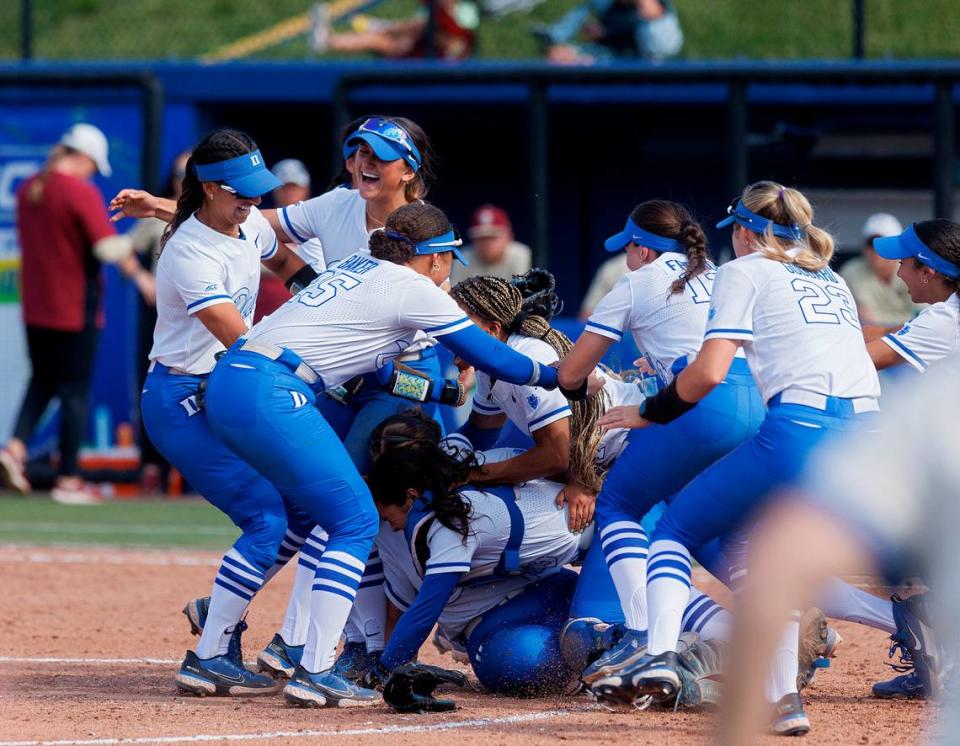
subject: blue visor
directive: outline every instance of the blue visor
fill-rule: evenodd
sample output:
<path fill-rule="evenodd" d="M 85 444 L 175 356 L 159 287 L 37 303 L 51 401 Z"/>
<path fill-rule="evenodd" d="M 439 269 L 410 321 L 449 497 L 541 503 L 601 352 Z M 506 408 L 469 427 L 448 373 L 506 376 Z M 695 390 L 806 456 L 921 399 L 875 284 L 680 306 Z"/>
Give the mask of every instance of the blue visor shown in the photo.
<path fill-rule="evenodd" d="M 344 146 L 345 153 L 349 147 L 359 146 L 361 141 L 367 143 L 379 159 L 385 161 L 394 161 L 402 158 L 415 171 L 420 170 L 421 158 L 419 150 L 408 133 L 398 125 L 391 121 L 377 118 L 372 118 L 365 121 L 347 140 Z"/>
<path fill-rule="evenodd" d="M 778 224 L 751 211 L 743 205 L 742 201 L 738 199 L 735 203 L 727 208 L 728 217 L 716 224 L 716 228 L 724 228 L 735 222 L 740 225 L 758 234 L 765 234 L 768 229 L 772 228 L 773 235 L 789 240 L 798 241 L 802 239 L 803 230 L 799 225 L 786 225 Z"/>
<path fill-rule="evenodd" d="M 227 160 L 209 164 L 195 164 L 198 179 L 202 182 L 219 182 L 224 183 L 240 196 L 251 198 L 258 197 L 284 184 L 266 168 L 259 150 L 250 153 Z"/>
<path fill-rule="evenodd" d="M 415 242 L 404 234 L 395 231 L 384 230 L 385 235 L 392 239 L 402 241 L 413 246 L 415 255 L 427 255 L 437 253 L 453 252 L 455 258 L 465 266 L 469 263 L 458 248 L 463 244 L 461 237 L 455 229 L 451 230 L 441 235 L 418 242 Z"/>
<path fill-rule="evenodd" d="M 642 228 L 629 217 L 623 230 L 605 240 L 604 244 L 606 251 L 613 252 L 621 250 L 631 242 L 661 252 L 683 252 L 683 248 L 677 240 L 661 236 L 650 232 Z"/>
<path fill-rule="evenodd" d="M 925 244 L 917 235 L 915 231 L 915 223 L 911 225 L 899 235 L 874 239 L 873 246 L 877 253 L 883 258 L 896 260 L 914 257 L 924 265 L 943 275 L 952 279 L 960 279 L 960 267 L 937 254 Z"/>
<path fill-rule="evenodd" d="M 355 154 L 359 147 L 359 141 L 355 139 L 359 131 L 354 131 L 345 141 L 342 147 L 342 155 L 344 162 Z"/>

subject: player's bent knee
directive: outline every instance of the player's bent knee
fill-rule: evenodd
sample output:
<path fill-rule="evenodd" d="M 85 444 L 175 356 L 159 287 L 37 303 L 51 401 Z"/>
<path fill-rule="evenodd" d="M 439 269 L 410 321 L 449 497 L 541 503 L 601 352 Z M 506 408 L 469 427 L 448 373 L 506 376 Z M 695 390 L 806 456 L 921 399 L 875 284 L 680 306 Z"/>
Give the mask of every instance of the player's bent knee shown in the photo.
<path fill-rule="evenodd" d="M 523 625 L 516 627 L 496 630 L 476 645 L 470 644 L 470 658 L 473 669 L 480 683 L 492 693 L 520 696 L 546 696 L 562 692 L 574 678 L 574 673 L 561 656 L 558 631 L 554 628 L 538 625 Z"/>

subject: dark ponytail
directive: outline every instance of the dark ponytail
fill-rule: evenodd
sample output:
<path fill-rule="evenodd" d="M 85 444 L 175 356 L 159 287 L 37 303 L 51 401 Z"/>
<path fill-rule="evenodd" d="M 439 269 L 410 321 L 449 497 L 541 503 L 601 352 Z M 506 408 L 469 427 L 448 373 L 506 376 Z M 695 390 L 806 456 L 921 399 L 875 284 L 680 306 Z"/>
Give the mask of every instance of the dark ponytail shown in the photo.
<path fill-rule="evenodd" d="M 204 194 L 201 183 L 197 176 L 196 164 L 205 165 L 231 159 L 257 150 L 257 145 L 248 135 L 240 131 L 231 129 L 218 129 L 207 134 L 194 149 L 186 164 L 181 196 L 178 200 L 174 216 L 161 237 L 160 246 L 161 251 L 180 225 L 184 222 L 202 206 Z"/>
<path fill-rule="evenodd" d="M 407 490 L 416 490 L 429 504 L 441 524 L 466 538 L 469 532 L 470 505 L 455 487 L 467 482 L 471 468 L 477 467 L 477 461 L 472 454 L 462 460 L 449 455 L 436 444 L 419 441 L 414 447 L 386 449 L 375 461 L 367 481 L 375 502 L 387 506 L 402 506 L 408 501 Z"/>
<path fill-rule="evenodd" d="M 671 294 L 682 293 L 685 286 L 690 280 L 706 271 L 708 262 L 710 258 L 705 233 L 700 225 L 683 205 L 667 200 L 650 200 L 636 206 L 630 216 L 634 223 L 646 230 L 657 235 L 677 240 L 681 245 L 687 258 L 688 266 L 682 275 L 674 281 L 671 287 Z"/>
<path fill-rule="evenodd" d="M 960 266 L 960 225 L 952 221 L 944 219 L 936 219 L 915 223 L 914 228 L 918 238 L 939 256 L 956 265 Z M 951 278 L 937 272 L 937 277 L 957 291 L 960 287 L 960 278 Z"/>
<path fill-rule="evenodd" d="M 397 208 L 388 216 L 383 229 L 374 232 L 369 239 L 369 249 L 374 258 L 398 264 L 407 264 L 414 256 L 414 244 L 443 234 L 451 230 L 451 225 L 445 214 L 435 206 L 425 203 L 412 203 Z"/>

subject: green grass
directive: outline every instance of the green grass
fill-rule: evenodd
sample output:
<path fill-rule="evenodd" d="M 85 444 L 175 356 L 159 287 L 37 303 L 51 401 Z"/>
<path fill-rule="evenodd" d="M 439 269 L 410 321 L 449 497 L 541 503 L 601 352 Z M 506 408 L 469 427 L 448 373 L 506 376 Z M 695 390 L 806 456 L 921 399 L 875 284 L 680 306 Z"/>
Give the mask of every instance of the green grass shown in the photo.
<path fill-rule="evenodd" d="M 58 504 L 46 497 L 13 497 L 0 495 L 0 543 L 121 546 L 147 548 L 226 549 L 240 532 L 221 512 L 202 500 L 126 501 L 111 502 L 94 506 L 66 506 Z"/>
<path fill-rule="evenodd" d="M 305 0 L 273 0 L 269 3 L 248 0 L 34 0 L 35 56 L 48 59 L 191 58 L 303 12 L 311 4 Z M 675 0 L 686 36 L 684 59 L 739 58 L 842 58 L 851 55 L 851 0 Z M 960 15 L 956 0 L 867 0 L 867 51 L 869 57 L 957 57 L 960 53 Z M 499 21 L 483 18 L 479 31 L 478 51 L 481 58 L 521 59 L 538 57 L 542 51 L 527 30 L 532 22 L 552 22 L 581 0 L 547 0 L 528 14 L 512 14 Z M 18 55 L 19 1 L 0 2 L 0 59 L 14 59 Z M 261 58 L 313 59 L 304 40 L 296 40 L 257 55 Z M 403 17 L 417 8 L 417 0 L 386 0 L 374 12 L 379 17 Z"/>

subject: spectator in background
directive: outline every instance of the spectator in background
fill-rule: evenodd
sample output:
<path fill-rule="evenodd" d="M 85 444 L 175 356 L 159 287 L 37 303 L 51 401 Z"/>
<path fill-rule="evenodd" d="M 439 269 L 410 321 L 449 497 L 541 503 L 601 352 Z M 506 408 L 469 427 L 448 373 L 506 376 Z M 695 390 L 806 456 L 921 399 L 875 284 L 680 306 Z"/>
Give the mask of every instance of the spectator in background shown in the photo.
<path fill-rule="evenodd" d="M 613 287 L 619 280 L 629 272 L 627 264 L 627 256 L 625 252 L 620 253 L 605 261 L 598 269 L 582 302 L 579 314 L 580 321 L 586 321 L 590 316 L 598 303 Z"/>
<path fill-rule="evenodd" d="M 154 329 L 157 319 L 155 277 L 156 263 L 160 249 L 160 240 L 167 224 L 157 217 L 138 220 L 128 235 L 132 241 L 133 252 L 117 263 L 118 269 L 138 290 L 140 298 L 138 306 L 137 378 L 139 386 L 145 380 L 149 363 L 149 352 L 152 346 Z M 169 465 L 150 440 L 141 423 L 139 429 L 139 440 L 141 459 L 140 492 L 150 494 L 163 492 L 169 470 Z M 178 200 L 182 191 L 182 183 L 190 152 L 186 151 L 177 155 L 172 165 L 165 196 Z"/>
<path fill-rule="evenodd" d="M 71 127 L 52 150 L 42 170 L 24 182 L 17 191 L 17 223 L 21 248 L 21 297 L 32 375 L 12 436 L 0 452 L 0 476 L 9 488 L 25 493 L 32 489 L 26 473 L 27 443 L 52 398 L 60 399 L 59 472 L 52 491 L 55 499 L 66 502 L 94 502 L 96 495 L 80 476 L 78 454 L 85 432 L 88 410 L 88 397 L 99 333 L 103 321 L 101 307 L 102 280 L 101 265 L 94 252 L 116 234 L 108 218 L 103 198 L 91 180 L 96 172 L 111 176 L 107 139 L 97 127 L 82 122 Z"/>
<path fill-rule="evenodd" d="M 841 275 L 847 283 L 857 304 L 861 324 L 886 326 L 903 324 L 913 318 L 922 308 L 912 302 L 906 284 L 897 276 L 898 262 L 880 257 L 872 246 L 874 238 L 898 235 L 903 229 L 897 218 L 887 213 L 875 213 L 868 218 L 862 229 L 863 243 L 860 256 L 847 262 L 840 270 Z"/>
<path fill-rule="evenodd" d="M 472 215 L 468 232 L 471 244 L 463 251 L 468 261 L 467 266 L 458 265 L 453 269 L 450 280 L 451 285 L 472 276 L 494 276 L 509 281 L 515 275 L 525 274 L 531 267 L 531 251 L 529 247 L 514 240 L 511 221 L 506 211 L 491 204 L 485 204 L 475 210 Z"/>
<path fill-rule="evenodd" d="M 560 64 L 588 64 L 613 59 L 641 59 L 659 61 L 679 54 L 683 44 L 683 35 L 676 12 L 668 0 L 589 0 L 572 9 L 554 24 L 535 28 L 534 33 L 548 44 L 547 57 L 549 61 Z M 589 43 L 573 43 L 578 34 L 586 37 Z"/>
<path fill-rule="evenodd" d="M 296 159 L 285 159 L 276 163 L 272 172 L 283 184 L 272 191 L 274 207 L 278 209 L 307 200 L 311 195 L 311 177 L 304 164 Z M 290 298 L 290 292 L 279 278 L 261 264 L 261 282 L 255 312 L 254 323 L 272 313 Z M 291 248 L 319 273 L 325 269 L 322 246 L 318 239 L 312 238 L 300 245 L 290 244 Z"/>
<path fill-rule="evenodd" d="M 335 52 L 357 53 L 370 52 L 389 58 L 417 58 L 427 56 L 428 9 L 424 7 L 412 18 L 394 21 L 363 16 L 354 18 L 354 31 L 341 33 L 333 31 L 327 3 L 317 3 L 313 9 L 311 44 L 316 53 Z M 468 58 L 473 54 L 475 43 L 475 32 L 478 25 L 479 13 L 475 3 L 462 0 L 436 0 L 434 49 L 439 58 L 451 60 Z M 427 0 L 420 0 L 423 7 L 428 5 Z"/>

